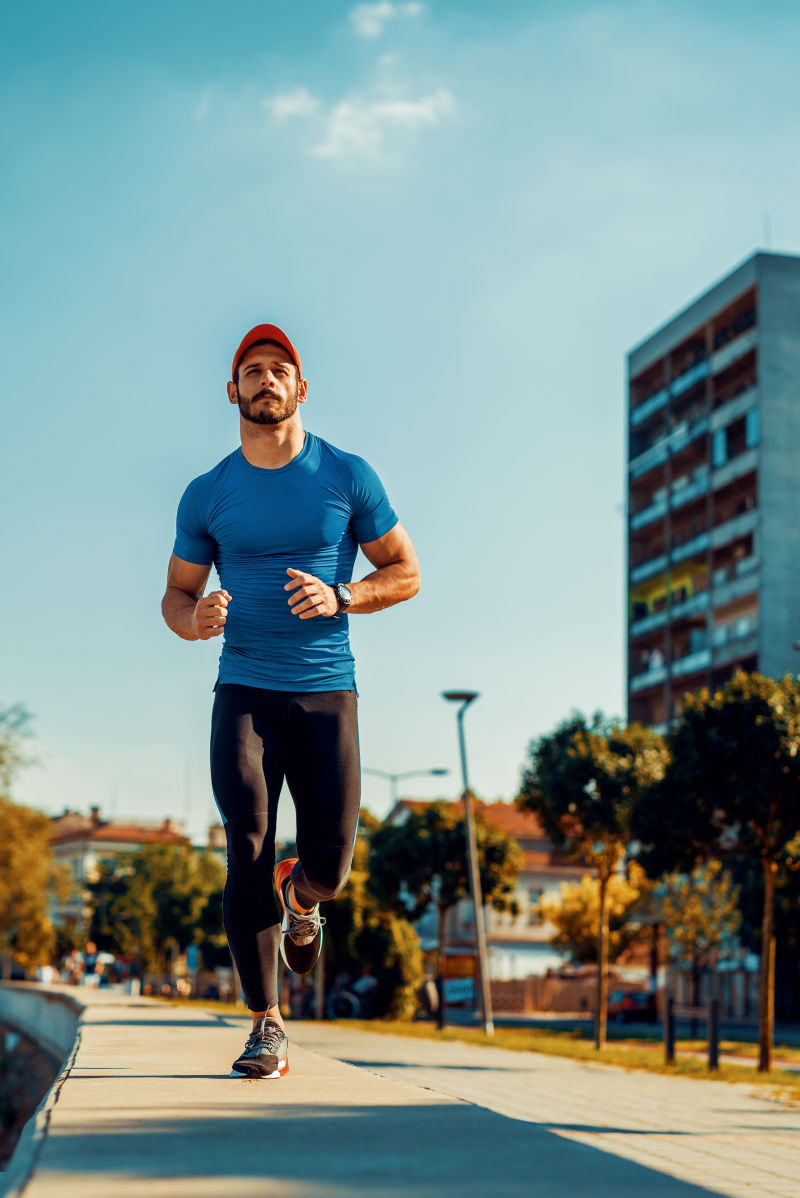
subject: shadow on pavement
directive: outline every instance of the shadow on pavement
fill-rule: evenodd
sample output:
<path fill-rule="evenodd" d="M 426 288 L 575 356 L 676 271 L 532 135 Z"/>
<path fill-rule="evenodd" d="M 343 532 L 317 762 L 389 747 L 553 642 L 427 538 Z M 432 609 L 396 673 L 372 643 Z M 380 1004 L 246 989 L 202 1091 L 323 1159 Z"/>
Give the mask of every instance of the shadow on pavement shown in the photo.
<path fill-rule="evenodd" d="M 224 1179 L 250 1179 L 312 1187 L 315 1198 L 351 1198 L 355 1193 L 380 1198 L 594 1198 L 604 1195 L 615 1198 L 711 1198 L 712 1191 L 673 1178 L 619 1157 L 550 1133 L 541 1127 L 507 1118 L 465 1103 L 367 1106 L 285 1105 L 292 1092 L 281 1082 L 282 1105 L 238 1104 L 233 1111 L 208 1102 L 193 1106 L 190 1116 L 174 1118 L 149 1117 L 147 1107 L 136 1107 L 125 1116 L 91 1126 L 64 1123 L 52 1128 L 36 1171 L 40 1179 L 55 1170 L 68 1193 L 71 1175 L 105 1175 L 111 1185 L 136 1178 L 141 1184 L 171 1178 L 198 1179 L 198 1193 L 210 1194 L 217 1178 L 224 1193 Z"/>

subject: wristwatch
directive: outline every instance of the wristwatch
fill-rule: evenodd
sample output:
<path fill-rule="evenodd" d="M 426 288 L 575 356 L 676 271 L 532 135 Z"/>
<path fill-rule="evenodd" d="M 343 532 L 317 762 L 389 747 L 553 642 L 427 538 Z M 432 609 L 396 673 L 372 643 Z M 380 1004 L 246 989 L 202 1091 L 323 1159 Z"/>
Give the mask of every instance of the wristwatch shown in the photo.
<path fill-rule="evenodd" d="M 335 583 L 333 589 L 337 598 L 337 612 L 347 611 L 352 601 L 352 594 L 348 586 L 342 583 Z"/>

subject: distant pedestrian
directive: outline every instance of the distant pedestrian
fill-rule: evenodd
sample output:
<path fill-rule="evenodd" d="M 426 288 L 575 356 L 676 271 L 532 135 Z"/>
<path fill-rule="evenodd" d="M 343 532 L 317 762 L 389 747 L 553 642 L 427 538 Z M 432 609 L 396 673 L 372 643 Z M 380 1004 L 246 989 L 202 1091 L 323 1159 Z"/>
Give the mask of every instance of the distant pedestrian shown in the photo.
<path fill-rule="evenodd" d="M 253 1021 L 253 1030 L 233 1072 L 254 1077 L 280 1077 L 288 1068 L 287 1040 L 278 1004 L 277 959 L 279 949 L 288 968 L 301 975 L 311 970 L 320 955 L 323 923 L 318 904 L 339 894 L 349 875 L 360 805 L 360 774 L 354 663 L 349 643 L 348 615 L 374 612 L 411 598 L 419 589 L 419 570 L 411 539 L 398 521 L 376 472 L 361 458 L 341 450 L 302 428 L 300 407 L 308 398 L 300 356 L 286 334 L 274 325 L 259 325 L 248 332 L 235 352 L 227 397 L 239 407 L 241 446 L 188 486 L 178 508 L 177 531 L 162 610 L 168 626 L 186 641 L 224 635 L 212 715 L 211 782 L 227 835 L 228 870 L 223 907 L 225 929 Z M 280 861 L 273 872 L 282 919 L 272 889 L 277 803 L 285 777 L 296 809 L 298 857 Z M 360 581 L 350 581 L 358 546 L 375 569 Z M 212 563 L 219 574 L 220 587 L 203 596 Z"/>

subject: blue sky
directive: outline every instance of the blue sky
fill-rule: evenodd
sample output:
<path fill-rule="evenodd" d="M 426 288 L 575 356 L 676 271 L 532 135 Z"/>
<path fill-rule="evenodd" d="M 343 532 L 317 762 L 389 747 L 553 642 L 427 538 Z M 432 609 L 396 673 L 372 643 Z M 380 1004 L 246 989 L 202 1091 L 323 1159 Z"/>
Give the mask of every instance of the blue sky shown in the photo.
<path fill-rule="evenodd" d="M 3 121 L 2 477 L 3 593 L 0 705 L 21 701 L 32 711 L 42 763 L 19 781 L 16 797 L 51 811 L 94 804 L 118 815 L 187 817 L 198 834 L 213 814 L 207 775 L 207 728 L 218 645 L 181 643 L 161 623 L 159 607 L 180 493 L 238 444 L 236 415 L 224 395 L 233 348 L 253 323 L 278 322 L 299 345 L 310 386 L 305 426 L 375 465 L 419 551 L 424 588 L 410 605 L 351 621 L 361 697 L 362 762 L 389 771 L 449 766 L 450 778 L 413 780 L 405 793 L 455 795 L 460 789 L 454 712 L 438 696 L 447 687 L 481 691 L 467 721 L 472 786 L 483 797 L 513 797 L 528 741 L 576 708 L 623 713 L 625 352 L 755 248 L 800 251 L 798 13 L 788 4 L 546 3 L 268 3 L 30 3 L 5 12 L 0 57 Z M 388 784 L 365 777 L 364 802 L 380 814 L 388 808 Z"/>

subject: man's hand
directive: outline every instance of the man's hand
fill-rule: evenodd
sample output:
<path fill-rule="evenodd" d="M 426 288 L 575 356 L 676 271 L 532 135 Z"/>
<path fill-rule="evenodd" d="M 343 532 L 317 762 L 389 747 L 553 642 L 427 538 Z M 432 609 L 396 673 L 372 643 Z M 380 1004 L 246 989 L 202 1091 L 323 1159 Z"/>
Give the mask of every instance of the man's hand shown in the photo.
<path fill-rule="evenodd" d="M 192 626 L 199 639 L 204 640 L 223 634 L 226 619 L 226 608 L 232 596 L 225 590 L 215 590 L 198 600 L 195 606 L 192 621 Z"/>
<path fill-rule="evenodd" d="M 301 619 L 308 619 L 319 615 L 334 616 L 338 610 L 338 600 L 334 590 L 315 576 L 297 569 L 288 568 L 287 573 L 292 580 L 285 585 L 285 590 L 295 592 L 287 599 L 292 612 Z"/>

